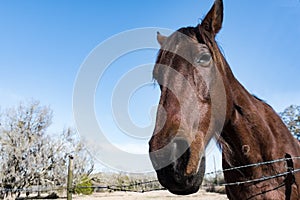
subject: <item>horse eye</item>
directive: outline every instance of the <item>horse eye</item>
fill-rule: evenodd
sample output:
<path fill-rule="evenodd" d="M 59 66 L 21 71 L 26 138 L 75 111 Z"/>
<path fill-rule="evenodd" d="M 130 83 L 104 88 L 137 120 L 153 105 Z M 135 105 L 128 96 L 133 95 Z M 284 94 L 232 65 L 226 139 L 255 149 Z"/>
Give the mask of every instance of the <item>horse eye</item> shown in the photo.
<path fill-rule="evenodd" d="M 210 54 L 208 53 L 204 53 L 201 55 L 200 56 L 196 61 L 198 63 L 203 66 L 207 66 L 210 62 L 212 58 Z"/>

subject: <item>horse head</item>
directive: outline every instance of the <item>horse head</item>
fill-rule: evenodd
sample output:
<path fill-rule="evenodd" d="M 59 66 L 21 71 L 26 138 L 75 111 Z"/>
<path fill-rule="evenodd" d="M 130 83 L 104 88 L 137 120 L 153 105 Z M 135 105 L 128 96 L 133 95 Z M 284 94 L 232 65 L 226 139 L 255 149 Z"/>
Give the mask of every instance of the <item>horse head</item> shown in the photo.
<path fill-rule="evenodd" d="M 150 158 L 155 169 L 159 180 L 161 184 L 173 193 L 183 195 L 197 192 L 202 182 L 205 170 L 205 149 L 208 143 L 213 136 L 221 131 L 226 119 L 226 110 L 230 109 L 227 104 L 228 95 L 226 95 L 226 86 L 224 86 L 228 81 L 224 79 L 225 68 L 226 62 L 221 53 L 215 41 L 215 37 L 221 28 L 223 19 L 223 5 L 222 0 L 216 0 L 213 6 L 202 22 L 195 27 L 182 28 L 167 37 L 163 36 L 158 33 L 157 40 L 161 46 L 153 72 L 153 76 L 157 81 L 160 87 L 161 93 L 154 132 L 149 144 Z"/>

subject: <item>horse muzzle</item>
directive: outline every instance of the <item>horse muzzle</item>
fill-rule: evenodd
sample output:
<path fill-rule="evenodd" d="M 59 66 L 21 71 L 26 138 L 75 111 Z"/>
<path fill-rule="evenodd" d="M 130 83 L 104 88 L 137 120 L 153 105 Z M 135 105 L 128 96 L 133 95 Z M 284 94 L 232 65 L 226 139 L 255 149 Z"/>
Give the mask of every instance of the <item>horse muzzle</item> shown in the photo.
<path fill-rule="evenodd" d="M 166 188 L 171 192 L 175 194 L 181 195 L 185 195 L 194 193 L 198 191 L 201 184 L 202 183 L 205 170 L 205 156 L 202 156 L 199 161 L 198 168 L 194 173 L 190 174 L 186 173 L 189 162 L 191 158 L 191 152 L 189 144 L 186 140 L 179 138 L 181 139 L 175 139 L 169 144 L 165 147 L 156 151 L 151 151 L 151 141 L 150 144 L 150 158 L 155 169 L 157 174 L 158 179 L 162 186 Z"/>

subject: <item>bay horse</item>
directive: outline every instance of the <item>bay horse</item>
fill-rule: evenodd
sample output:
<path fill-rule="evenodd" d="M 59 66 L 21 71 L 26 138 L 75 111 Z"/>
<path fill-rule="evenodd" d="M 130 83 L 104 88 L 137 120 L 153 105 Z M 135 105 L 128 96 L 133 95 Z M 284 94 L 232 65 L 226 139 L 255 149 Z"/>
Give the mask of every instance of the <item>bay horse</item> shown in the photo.
<path fill-rule="evenodd" d="M 227 183 L 233 183 L 240 182 L 240 184 L 226 184 L 226 192 L 229 199 L 300 199 L 300 173 L 294 173 L 284 176 L 275 176 L 292 168 L 300 169 L 300 161 L 294 157 L 300 156 L 300 146 L 271 106 L 249 93 L 235 77 L 216 42 L 215 37 L 222 27 L 223 15 L 223 0 L 215 0 L 214 4 L 201 23 L 194 27 L 188 27 L 182 28 L 167 37 L 158 33 L 157 39 L 161 47 L 159 51 L 153 73 L 154 78 L 160 86 L 161 93 L 154 132 L 149 142 L 149 155 L 157 174 L 159 182 L 172 193 L 180 195 L 186 195 L 197 192 L 202 183 L 205 170 L 205 148 L 210 140 L 215 136 L 222 149 L 222 165 L 224 172 L 224 178 Z M 271 162 L 267 164 L 256 166 L 252 164 L 286 158 L 292 158 L 286 162 Z M 251 164 L 249 167 L 226 170 L 230 168 L 242 166 Z M 261 179 L 270 176 L 274 178 Z"/>

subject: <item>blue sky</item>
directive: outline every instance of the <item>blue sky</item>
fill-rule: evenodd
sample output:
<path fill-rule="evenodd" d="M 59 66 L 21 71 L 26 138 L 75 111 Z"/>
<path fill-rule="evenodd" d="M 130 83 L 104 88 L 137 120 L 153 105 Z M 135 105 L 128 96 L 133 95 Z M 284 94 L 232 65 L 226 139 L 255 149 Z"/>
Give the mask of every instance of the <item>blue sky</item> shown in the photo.
<path fill-rule="evenodd" d="M 86 1 L 55 0 L 43 1 L 0 0 L 0 105 L 1 109 L 18 104 L 18 102 L 33 99 L 39 100 L 43 105 L 50 105 L 54 112 L 53 126 L 50 131 L 59 132 L 63 127 L 74 126 L 72 111 L 72 95 L 74 83 L 81 64 L 88 55 L 97 45 L 111 36 L 130 29 L 146 27 L 160 27 L 175 30 L 184 26 L 195 26 L 206 13 L 212 4 L 213 0 L 189 0 L 183 1 L 165 0 L 139 1 L 135 0 L 127 1 L 98 1 L 94 0 Z M 296 0 L 249 0 L 233 1 L 225 0 L 224 22 L 223 27 L 217 39 L 224 52 L 225 56 L 238 80 L 252 93 L 265 100 L 278 112 L 292 104 L 300 104 L 300 66 L 299 62 L 300 44 L 300 2 Z M 108 85 L 104 89 L 104 93 L 96 94 L 96 101 L 103 97 L 108 99 L 114 81 L 109 81 L 112 76 L 115 81 L 127 71 L 141 64 L 155 62 L 156 51 L 149 50 L 120 58 L 114 65 L 107 77 Z M 149 123 L 149 110 L 158 100 L 159 92 L 157 88 L 149 86 L 137 92 L 131 102 L 129 109 L 134 120 L 141 124 Z M 102 109 L 108 106 L 97 104 L 99 119 L 106 118 L 106 130 L 118 134 L 118 130 L 114 126 L 109 109 Z M 114 142 L 128 146 L 136 144 L 145 146 L 147 142 L 143 141 L 136 142 L 121 138 L 116 135 L 111 137 Z"/>

